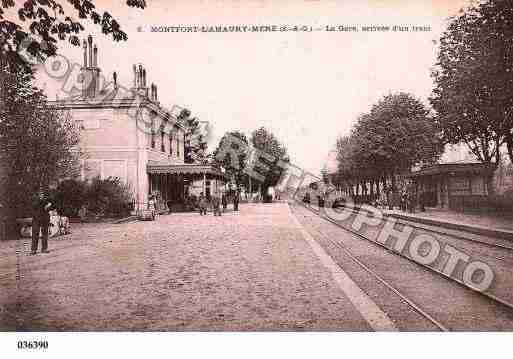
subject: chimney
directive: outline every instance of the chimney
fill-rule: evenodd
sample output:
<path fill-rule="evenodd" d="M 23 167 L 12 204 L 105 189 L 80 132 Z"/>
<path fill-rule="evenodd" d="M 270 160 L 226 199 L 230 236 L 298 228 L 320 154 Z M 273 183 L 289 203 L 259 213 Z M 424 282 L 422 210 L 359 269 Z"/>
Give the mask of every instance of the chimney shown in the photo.
<path fill-rule="evenodd" d="M 84 64 L 83 71 L 85 79 L 90 82 L 83 89 L 83 97 L 88 98 L 95 97 L 99 90 L 99 84 L 100 80 L 99 78 L 100 70 L 98 67 L 98 49 L 95 43 L 93 47 L 93 38 L 90 34 L 84 42 L 83 40 L 83 56 Z"/>
<path fill-rule="evenodd" d="M 134 74 L 133 84 L 134 88 L 137 88 L 137 68 L 135 64 L 133 66 L 133 76 Z"/>
<path fill-rule="evenodd" d="M 95 43 L 93 50 L 94 54 L 94 56 L 93 67 L 97 67 L 98 65 L 98 49 Z"/>
<path fill-rule="evenodd" d="M 86 40 L 83 40 L 83 68 L 87 68 L 87 44 Z"/>
<path fill-rule="evenodd" d="M 155 98 L 155 102 L 158 102 L 158 98 L 157 85 L 155 85 L 154 94 Z"/>
<path fill-rule="evenodd" d="M 143 85 L 142 87 L 146 88 L 146 71 L 147 70 L 143 69 L 143 74 L 142 72 L 143 80 Z"/>
<path fill-rule="evenodd" d="M 118 88 L 117 83 L 117 73 L 115 72 L 113 72 L 113 76 L 114 88 L 116 89 Z"/>

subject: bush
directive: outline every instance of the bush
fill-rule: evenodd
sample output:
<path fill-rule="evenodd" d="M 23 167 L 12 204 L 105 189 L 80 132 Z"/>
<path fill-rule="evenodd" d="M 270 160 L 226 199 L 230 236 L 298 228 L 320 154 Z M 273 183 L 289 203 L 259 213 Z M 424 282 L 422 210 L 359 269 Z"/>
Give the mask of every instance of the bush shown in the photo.
<path fill-rule="evenodd" d="M 495 195 L 491 198 L 490 199 L 490 207 L 500 212 L 506 212 L 513 213 L 513 188 L 511 188 L 507 190 L 501 195 Z"/>
<path fill-rule="evenodd" d="M 77 217 L 79 209 L 85 204 L 87 191 L 87 183 L 83 181 L 71 180 L 62 181 L 55 190 L 53 196 L 52 196 L 55 202 L 55 206 L 60 215 L 71 217 Z"/>
<path fill-rule="evenodd" d="M 89 214 L 100 217 L 120 217 L 127 216 L 132 209 L 132 195 L 129 186 L 122 183 L 119 178 L 114 178 L 110 177 L 106 179 L 94 178 L 90 184 L 84 181 L 68 180 L 61 182 L 52 195 L 56 208 L 60 214 L 69 217 L 77 217 L 81 207 L 85 205 Z"/>
<path fill-rule="evenodd" d="M 132 195 L 129 186 L 122 183 L 119 178 L 114 178 L 110 177 L 106 179 L 95 178 L 88 187 L 87 192 L 87 210 L 96 216 L 119 217 L 127 216 L 132 209 Z"/>

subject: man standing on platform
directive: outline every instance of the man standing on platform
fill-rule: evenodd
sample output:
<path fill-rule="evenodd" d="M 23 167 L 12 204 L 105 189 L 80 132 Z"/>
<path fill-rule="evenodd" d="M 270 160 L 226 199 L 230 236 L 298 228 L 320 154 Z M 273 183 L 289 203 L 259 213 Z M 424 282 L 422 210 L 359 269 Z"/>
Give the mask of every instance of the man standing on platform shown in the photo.
<path fill-rule="evenodd" d="M 49 253 L 48 248 L 48 235 L 50 220 L 50 214 L 49 214 L 52 204 L 46 197 L 42 191 L 40 191 L 39 196 L 35 198 L 32 204 L 33 213 L 32 226 L 32 238 L 31 255 L 35 255 L 37 251 L 39 239 L 40 230 L 41 230 L 42 238 L 41 242 L 42 244 L 41 253 Z"/>
<path fill-rule="evenodd" d="M 225 192 L 222 193 L 221 202 L 223 207 L 223 211 L 226 211 L 228 202 L 227 201 L 227 197 Z"/>
<path fill-rule="evenodd" d="M 234 211 L 238 211 L 239 197 L 239 192 L 238 188 L 236 189 L 235 189 L 233 201 L 234 201 Z"/>
<path fill-rule="evenodd" d="M 199 207 L 200 215 L 206 215 L 207 207 L 207 201 L 203 193 L 204 192 L 201 192 L 199 197 L 198 206 Z"/>
<path fill-rule="evenodd" d="M 219 196 L 219 194 L 217 191 L 213 193 L 212 200 L 212 208 L 214 216 L 221 216 L 221 200 Z"/>

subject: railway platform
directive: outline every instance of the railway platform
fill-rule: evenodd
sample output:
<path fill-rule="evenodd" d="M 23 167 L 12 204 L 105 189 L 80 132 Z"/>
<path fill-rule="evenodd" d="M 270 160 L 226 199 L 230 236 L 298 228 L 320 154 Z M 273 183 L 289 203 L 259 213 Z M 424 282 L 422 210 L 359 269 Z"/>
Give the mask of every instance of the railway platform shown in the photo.
<path fill-rule="evenodd" d="M 129 222 L 117 224 L 76 224 L 71 235 L 49 239 L 50 254 L 29 255 L 29 239 L 0 242 L 0 329 L 5 330 L 75 330 L 142 330 L 157 331 L 236 330 L 318 331 L 329 330 L 352 331 L 395 330 L 394 325 L 368 295 L 324 257 L 320 258 L 310 242 L 306 241 L 300 226 L 295 222 L 286 203 L 242 204 L 239 212 L 230 212 L 220 217 L 200 216 L 196 213 L 159 216 L 155 222 Z"/>
<path fill-rule="evenodd" d="M 282 203 L 242 204 L 239 212 L 230 212 L 220 217 L 190 213 L 159 216 L 155 222 L 93 223 L 74 224 L 73 234 L 50 239 L 49 244 L 50 253 L 29 256 L 29 239 L 0 242 L 0 329 L 29 331 L 96 330 L 119 331 L 377 331 L 513 330 L 513 313 L 511 309 L 407 260 L 339 228 L 301 205 Z M 496 276 L 490 292 L 511 302 L 511 250 L 501 247 L 483 247 L 482 243 L 462 243 L 456 238 L 439 238 L 494 267 Z"/>
<path fill-rule="evenodd" d="M 404 211 L 383 209 L 384 214 L 393 217 L 419 223 L 438 227 L 440 229 L 445 229 L 454 230 L 471 233 L 478 235 L 505 239 L 513 241 L 513 217 L 509 217 L 479 213 L 464 213 L 430 208 L 423 212 L 408 213 Z"/>

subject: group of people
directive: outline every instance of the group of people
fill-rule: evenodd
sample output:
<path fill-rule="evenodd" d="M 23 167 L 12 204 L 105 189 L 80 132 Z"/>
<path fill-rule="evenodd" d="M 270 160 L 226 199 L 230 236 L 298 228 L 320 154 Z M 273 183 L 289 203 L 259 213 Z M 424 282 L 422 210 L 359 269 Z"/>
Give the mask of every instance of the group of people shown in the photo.
<path fill-rule="evenodd" d="M 225 192 L 214 192 L 211 196 L 205 195 L 202 191 L 198 197 L 192 196 L 188 197 L 190 209 L 198 208 L 200 215 L 206 215 L 209 207 L 211 206 L 214 216 L 221 216 L 222 212 L 226 211 L 229 200 L 233 201 L 233 205 L 234 211 L 238 211 L 240 199 L 240 192 L 237 190 L 229 195 Z M 157 205 L 158 203 L 158 199 L 156 195 L 152 194 L 148 197 L 147 210 L 147 219 L 155 220 L 158 215 Z M 168 202 L 169 212 L 171 209 Z"/>
<path fill-rule="evenodd" d="M 210 202 L 214 216 L 221 216 L 222 212 L 226 211 L 228 205 L 228 201 L 227 194 L 223 192 L 222 194 L 217 193 L 211 194 Z M 198 206 L 200 215 L 207 215 L 207 208 L 209 204 L 209 199 L 201 191 L 198 201 Z M 238 207 L 240 198 L 240 194 L 238 190 L 234 192 L 232 197 L 233 203 L 234 211 L 238 211 Z M 221 212 L 221 205 L 223 210 Z"/>

